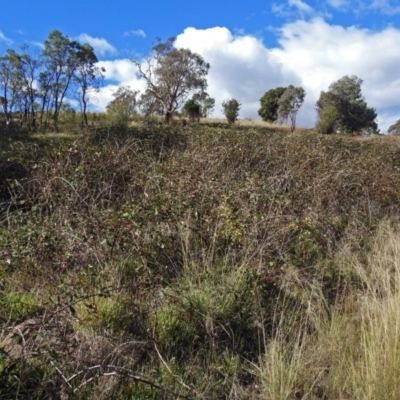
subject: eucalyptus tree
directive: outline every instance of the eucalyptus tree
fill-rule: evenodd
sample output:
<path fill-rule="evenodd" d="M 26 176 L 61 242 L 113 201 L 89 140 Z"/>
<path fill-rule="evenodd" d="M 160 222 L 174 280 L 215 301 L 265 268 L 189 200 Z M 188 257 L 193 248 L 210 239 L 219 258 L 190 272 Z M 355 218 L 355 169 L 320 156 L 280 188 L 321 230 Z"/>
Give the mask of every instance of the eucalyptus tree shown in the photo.
<path fill-rule="evenodd" d="M 44 70 L 40 73 L 39 78 L 40 91 L 42 98 L 42 106 L 41 113 L 42 117 L 45 109 L 52 109 L 54 125 L 56 125 L 61 107 L 72 82 L 78 63 L 78 58 L 77 54 L 79 49 L 79 43 L 75 41 L 71 41 L 68 37 L 63 35 L 59 30 L 53 30 L 45 41 L 42 56 Z"/>
<path fill-rule="evenodd" d="M 276 87 L 278 88 L 268 90 L 260 99 L 261 106 L 258 112 L 263 121 L 274 122 L 278 120 L 279 116 L 278 117 L 279 101 L 286 89 L 286 87 Z"/>
<path fill-rule="evenodd" d="M 108 104 L 106 108 L 107 112 L 113 120 L 117 123 L 121 125 L 126 125 L 128 122 L 131 116 L 137 113 L 137 96 L 140 91 L 134 91 L 128 86 L 124 87 L 120 87 L 113 95 L 114 99 L 110 102 Z"/>
<path fill-rule="evenodd" d="M 327 133 L 332 133 L 338 130 L 351 133 L 364 131 L 373 132 L 378 132 L 376 121 L 377 114 L 374 108 L 368 107 L 361 91 L 362 79 L 354 76 L 345 76 L 331 84 L 327 92 L 322 91 L 316 105 L 319 118 L 317 128 L 320 132 Z"/>
<path fill-rule="evenodd" d="M 150 55 L 145 62 L 141 63 L 137 61 L 133 61 L 137 67 L 140 75 L 146 84 L 146 93 L 162 104 L 166 123 L 170 123 L 174 111 L 178 110 L 184 103 L 190 94 L 199 94 L 204 93 L 207 87 L 207 82 L 206 78 L 210 66 L 204 60 L 199 54 L 195 53 L 188 49 L 178 48 L 174 48 L 175 38 L 170 38 L 164 42 L 159 42 L 153 47 Z"/>
<path fill-rule="evenodd" d="M 302 105 L 304 101 L 306 93 L 302 87 L 294 87 L 293 85 L 289 85 L 280 97 L 278 102 L 279 106 L 277 113 L 279 119 L 290 122 L 290 129 L 292 133 L 295 129 L 296 125 L 296 121 L 298 112 Z"/>
<path fill-rule="evenodd" d="M 151 116 L 152 115 L 156 115 L 160 116 L 165 115 L 164 108 L 164 107 L 160 100 L 155 97 L 151 92 L 147 91 L 143 93 L 142 93 L 139 99 L 138 104 L 139 111 L 143 114 L 146 118 Z"/>
<path fill-rule="evenodd" d="M 18 68 L 18 75 L 22 85 L 20 95 L 19 97 L 20 109 L 23 114 L 23 121 L 31 126 L 35 126 L 35 118 L 38 94 L 36 86 L 39 73 L 42 64 L 40 59 L 34 57 L 27 52 L 28 46 L 23 44 L 21 47 L 23 51 L 22 53 L 18 55 L 19 59 Z"/>
<path fill-rule="evenodd" d="M 77 44 L 76 59 L 76 70 L 74 76 L 74 80 L 78 88 L 78 98 L 83 116 L 85 125 L 88 125 L 87 112 L 87 106 L 92 94 L 98 92 L 102 83 L 104 76 L 105 69 L 96 65 L 99 62 L 92 46 L 88 44 Z"/>
<path fill-rule="evenodd" d="M 213 111 L 214 111 L 215 103 L 215 98 L 213 98 L 208 95 L 207 95 L 202 102 L 201 106 L 202 116 L 204 118 L 208 118 Z"/>
<path fill-rule="evenodd" d="M 39 60 L 29 55 L 26 51 L 28 47 L 25 45 L 21 46 L 23 53 L 18 53 L 12 49 L 7 50 L 6 55 L 0 58 L 0 86 L 4 107 L 9 120 L 12 112 L 16 111 L 20 111 L 24 122 L 30 121 L 31 124 L 34 124 L 35 102 L 38 94 L 36 88 L 36 84 L 41 63 Z"/>
<path fill-rule="evenodd" d="M 2 99 L 2 105 L 7 124 L 10 122 L 13 109 L 18 101 L 18 98 L 22 89 L 22 83 L 20 75 L 20 57 L 14 50 L 8 49 L 5 55 L 0 58 L 0 91 Z"/>

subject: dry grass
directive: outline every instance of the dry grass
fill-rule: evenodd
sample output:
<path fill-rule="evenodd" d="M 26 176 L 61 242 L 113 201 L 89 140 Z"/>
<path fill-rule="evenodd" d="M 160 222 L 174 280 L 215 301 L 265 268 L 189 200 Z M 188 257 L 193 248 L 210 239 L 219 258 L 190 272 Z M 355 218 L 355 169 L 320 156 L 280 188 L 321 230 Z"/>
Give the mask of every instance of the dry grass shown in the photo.
<path fill-rule="evenodd" d="M 350 276 L 346 290 L 335 304 L 328 306 L 319 286 L 314 282 L 312 287 L 308 287 L 302 300 L 308 306 L 298 309 L 297 320 L 302 322 L 287 330 L 287 318 L 295 318 L 296 312 L 282 312 L 272 340 L 266 342 L 265 351 L 258 364 L 254 365 L 252 370 L 259 376 L 260 398 L 273 400 L 298 398 L 305 399 L 364 399 L 368 400 L 385 399 L 398 399 L 400 395 L 398 380 L 400 368 L 400 310 L 400 232 L 387 221 L 381 224 L 376 234 L 371 250 L 366 254 L 355 252 L 347 247 L 339 252 L 335 262 Z"/>

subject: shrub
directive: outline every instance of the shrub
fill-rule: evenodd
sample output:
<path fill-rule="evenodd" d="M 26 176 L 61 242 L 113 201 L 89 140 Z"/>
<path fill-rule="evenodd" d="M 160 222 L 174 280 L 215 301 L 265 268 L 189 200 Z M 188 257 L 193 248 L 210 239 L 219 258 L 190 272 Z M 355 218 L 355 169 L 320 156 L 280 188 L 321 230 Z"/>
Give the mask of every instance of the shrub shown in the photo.
<path fill-rule="evenodd" d="M 227 100 L 222 103 L 222 110 L 229 124 L 234 124 L 236 121 L 238 117 L 241 104 L 238 100 L 234 99 L 230 99 L 232 100 Z"/>

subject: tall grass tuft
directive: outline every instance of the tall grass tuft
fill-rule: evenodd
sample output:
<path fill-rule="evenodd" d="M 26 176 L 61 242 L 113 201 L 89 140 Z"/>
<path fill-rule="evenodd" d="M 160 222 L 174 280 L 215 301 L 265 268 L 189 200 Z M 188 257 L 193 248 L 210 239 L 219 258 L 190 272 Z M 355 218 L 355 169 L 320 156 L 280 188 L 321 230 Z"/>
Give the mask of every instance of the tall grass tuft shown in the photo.
<path fill-rule="evenodd" d="M 355 252 L 348 247 L 342 250 L 335 260 L 337 267 L 348 274 L 349 279 L 347 290 L 329 306 L 317 282 L 305 288 L 303 297 L 299 302 L 297 310 L 284 309 L 279 316 L 277 324 L 274 328 L 272 338 L 265 343 L 265 349 L 257 364 L 253 364 L 251 370 L 258 377 L 260 398 L 273 400 L 284 399 L 364 399 L 368 400 L 400 398 L 399 374 L 400 366 L 400 232 L 385 220 L 379 227 L 369 252 L 365 254 Z M 288 318 L 296 320 L 296 324 L 288 323 Z"/>

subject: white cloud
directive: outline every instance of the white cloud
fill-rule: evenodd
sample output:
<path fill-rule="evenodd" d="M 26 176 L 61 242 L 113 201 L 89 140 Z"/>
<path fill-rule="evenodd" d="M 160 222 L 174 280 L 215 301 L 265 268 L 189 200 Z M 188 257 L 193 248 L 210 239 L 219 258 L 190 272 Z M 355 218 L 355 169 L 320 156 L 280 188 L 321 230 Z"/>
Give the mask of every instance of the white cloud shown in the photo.
<path fill-rule="evenodd" d="M 2 41 L 6 43 L 7 44 L 12 44 L 13 42 L 12 40 L 6 37 L 2 31 L 0 31 L 0 41 Z"/>
<path fill-rule="evenodd" d="M 106 80 L 111 80 L 119 82 L 126 86 L 127 82 L 136 81 L 137 79 L 137 68 L 131 60 L 127 59 L 119 59 L 112 61 L 99 61 L 97 65 L 100 67 L 104 67 L 105 71 L 104 75 Z"/>
<path fill-rule="evenodd" d="M 287 3 L 279 2 L 281 3 L 273 3 L 271 8 L 273 13 L 281 17 L 287 18 L 294 17 L 299 17 L 303 18 L 307 16 L 315 15 L 316 11 L 309 5 L 305 1 L 299 0 L 288 0 Z"/>
<path fill-rule="evenodd" d="M 393 122 L 382 118 L 383 115 L 392 115 L 393 120 L 400 117 L 400 100 L 398 94 L 400 90 L 400 77 L 398 73 L 398 66 L 400 62 L 400 31 L 393 28 L 388 28 L 379 32 L 373 32 L 355 27 L 345 28 L 340 26 L 330 25 L 321 19 L 316 19 L 310 22 L 300 21 L 286 25 L 282 28 L 280 42 L 281 48 L 272 50 L 275 56 L 288 71 L 296 71 L 302 83 L 308 94 L 303 114 L 309 122 L 313 113 L 313 105 L 319 96 L 321 90 L 326 90 L 329 84 L 345 75 L 356 75 L 365 80 L 362 89 L 367 101 L 370 106 L 377 108 L 380 115 L 378 121 L 383 131 Z"/>
<path fill-rule="evenodd" d="M 123 33 L 123 37 L 136 36 L 143 37 L 141 38 L 146 38 L 146 34 L 143 29 L 139 29 L 137 30 L 133 30 L 127 31 Z"/>
<path fill-rule="evenodd" d="M 80 42 L 85 43 L 87 43 L 93 47 L 95 51 L 102 55 L 106 53 L 116 53 L 116 48 L 109 43 L 108 43 L 106 39 L 93 37 L 85 33 L 81 33 L 76 39 Z"/>
<path fill-rule="evenodd" d="M 298 21 L 284 25 L 278 32 L 279 46 L 275 48 L 267 48 L 260 39 L 249 35 L 234 35 L 225 27 L 216 27 L 202 30 L 189 27 L 177 37 L 176 46 L 188 48 L 201 55 L 211 66 L 208 77 L 208 93 L 217 100 L 214 115 L 222 118 L 221 105 L 223 100 L 234 98 L 242 101 L 241 118 L 258 118 L 259 99 L 269 89 L 291 84 L 304 87 L 307 93 L 304 105 L 299 113 L 298 126 L 313 127 L 316 121 L 315 104 L 322 90 L 326 91 L 331 83 L 346 75 L 356 75 L 364 80 L 362 91 L 369 106 L 377 108 L 379 128 L 384 131 L 400 117 L 400 76 L 399 72 L 400 58 L 400 30 L 390 27 L 377 32 L 352 27 L 346 28 L 328 23 L 321 18 L 316 18 L 310 21 Z M 103 108 L 112 98 L 111 94 L 117 89 L 117 85 L 128 85 L 135 90 L 144 90 L 144 82 L 139 79 L 135 65 L 128 58 L 111 61 L 103 61 L 98 64 L 106 69 L 106 78 L 111 84 L 102 90 L 99 96 L 99 108 Z"/>
<path fill-rule="evenodd" d="M 400 7 L 397 1 L 385 0 L 373 0 L 371 3 L 370 8 L 381 12 L 384 14 L 393 15 L 400 14 Z"/>
<path fill-rule="evenodd" d="M 354 27 L 346 28 L 329 24 L 319 17 L 311 21 L 298 21 L 284 25 L 280 31 L 279 48 L 267 49 L 260 40 L 251 36 L 233 36 L 229 30 L 221 27 L 202 30 L 188 28 L 177 37 L 176 46 L 186 47 L 202 55 L 210 65 L 208 93 L 216 99 L 215 116 L 222 116 L 220 105 L 223 100 L 234 97 L 243 103 L 240 117 L 258 118 L 259 99 L 268 89 L 291 84 L 303 86 L 307 93 L 306 100 L 299 114 L 299 125 L 313 128 L 316 119 L 315 104 L 322 90 L 327 90 L 331 83 L 345 75 L 356 75 L 364 80 L 362 90 L 369 106 L 376 107 L 379 114 L 378 123 L 383 131 L 400 117 L 400 76 L 397 69 L 400 64 L 400 29 L 388 28 L 379 32 L 374 32 Z"/>
<path fill-rule="evenodd" d="M 400 6 L 397 0 L 360 0 L 356 1 L 344 0 L 327 0 L 327 4 L 332 7 L 340 11 L 348 11 L 350 10 L 356 13 L 380 12 L 380 13 L 388 15 L 395 15 L 400 14 Z"/>
<path fill-rule="evenodd" d="M 208 77 L 209 86 L 208 91 L 210 95 L 216 99 L 215 116 L 222 116 L 220 110 L 222 101 L 231 98 L 236 98 L 242 102 L 241 117 L 256 117 L 260 98 L 268 88 L 282 85 L 289 81 L 296 83 L 300 82 L 293 72 L 284 71 L 278 60 L 272 56 L 271 51 L 267 49 L 259 39 L 251 36 L 234 36 L 227 28 L 217 27 L 204 30 L 198 30 L 194 28 L 187 28 L 182 34 L 177 37 L 176 46 L 187 48 L 202 55 L 211 66 Z"/>
<path fill-rule="evenodd" d="M 303 1 L 301 0 L 289 0 L 288 2 L 290 6 L 291 6 L 299 10 L 300 12 L 308 14 L 312 14 L 314 12 L 313 8 Z"/>
<path fill-rule="evenodd" d="M 133 90 L 138 90 L 143 92 L 145 87 L 143 80 L 140 80 L 137 72 L 137 68 L 131 60 L 127 59 L 118 59 L 120 60 L 108 61 L 99 61 L 97 65 L 105 68 L 104 79 L 109 82 L 105 87 L 101 88 L 100 92 L 96 96 L 97 100 L 96 105 L 99 110 L 104 110 L 106 106 L 113 98 L 112 94 L 115 93 L 120 86 L 128 86 Z"/>

